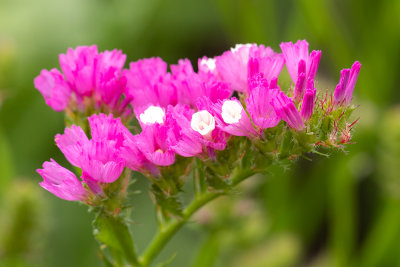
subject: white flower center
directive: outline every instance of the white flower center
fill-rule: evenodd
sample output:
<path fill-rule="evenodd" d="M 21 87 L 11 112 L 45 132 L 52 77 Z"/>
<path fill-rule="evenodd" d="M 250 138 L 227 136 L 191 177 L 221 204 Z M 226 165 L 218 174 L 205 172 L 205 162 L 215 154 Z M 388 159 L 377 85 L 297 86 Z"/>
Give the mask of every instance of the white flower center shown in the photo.
<path fill-rule="evenodd" d="M 140 121 L 144 124 L 152 124 L 157 123 L 161 124 L 164 122 L 165 114 L 164 110 L 160 107 L 156 106 L 150 106 L 141 114 L 140 115 Z"/>
<path fill-rule="evenodd" d="M 201 64 L 204 65 L 211 71 L 215 70 L 216 66 L 216 60 L 213 58 L 206 58 L 208 59 L 203 59 L 201 60 Z"/>
<path fill-rule="evenodd" d="M 221 115 L 225 123 L 230 124 L 238 123 L 242 116 L 242 112 L 243 108 L 241 104 L 236 101 L 230 100 L 228 100 L 223 103 Z"/>
<path fill-rule="evenodd" d="M 202 111 L 197 112 L 192 115 L 191 124 L 191 128 L 195 131 L 206 137 L 210 137 L 210 136 L 212 132 L 215 128 L 215 120 L 213 116 L 207 111 L 206 110 L 202 110 Z"/>

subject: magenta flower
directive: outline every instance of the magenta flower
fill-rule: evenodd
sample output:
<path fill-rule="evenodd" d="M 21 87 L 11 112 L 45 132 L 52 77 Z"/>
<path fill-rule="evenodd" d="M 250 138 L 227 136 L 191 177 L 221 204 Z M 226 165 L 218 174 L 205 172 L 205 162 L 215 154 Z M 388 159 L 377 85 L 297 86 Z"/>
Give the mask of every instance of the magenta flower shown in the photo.
<path fill-rule="evenodd" d="M 75 166 L 80 166 L 81 157 L 82 151 L 84 144 L 88 143 L 89 141 L 86 135 L 82 129 L 83 128 L 73 125 L 70 127 L 65 129 L 64 134 L 56 134 L 55 141 L 58 147 L 70 163 Z"/>
<path fill-rule="evenodd" d="M 185 157 L 197 156 L 204 157 L 207 155 L 213 157 L 214 155 L 214 150 L 222 150 L 226 147 L 225 134 L 221 130 L 216 127 L 215 118 L 210 112 L 212 103 L 207 97 L 203 97 L 208 101 L 206 106 L 199 103 L 198 107 L 200 111 L 196 112 L 192 109 L 185 105 L 179 105 L 174 107 L 170 107 L 167 112 L 167 123 L 170 130 L 169 132 L 168 141 L 169 145 L 176 153 Z"/>
<path fill-rule="evenodd" d="M 284 121 L 288 123 L 291 128 L 296 130 L 297 131 L 302 131 L 305 127 L 301 116 L 294 103 L 292 99 L 286 96 L 284 92 L 280 92 L 273 100 L 271 103 L 277 115 L 283 119 Z"/>
<path fill-rule="evenodd" d="M 120 151 L 116 145 L 116 141 L 110 140 L 98 140 L 92 139 L 82 147 L 82 152 L 80 156 L 80 162 L 79 166 L 83 172 L 83 180 L 88 180 L 94 181 L 98 183 L 111 183 L 115 181 L 120 177 L 125 166 L 125 160 L 120 156 Z"/>
<path fill-rule="evenodd" d="M 315 99 L 316 95 L 316 90 L 314 86 L 314 84 L 312 80 L 309 80 L 306 91 L 305 92 L 302 103 L 301 110 L 300 112 L 303 119 L 303 121 L 307 121 L 310 119 L 313 112 Z"/>
<path fill-rule="evenodd" d="M 232 90 L 227 84 L 217 80 L 216 76 L 209 72 L 200 72 L 198 73 L 194 72 L 192 65 L 188 59 L 182 59 L 184 60 L 179 60 L 177 65 L 171 65 L 171 68 L 173 76 L 173 82 L 178 92 L 178 98 L 180 104 L 186 104 L 192 107 L 195 107 L 198 99 L 204 96 L 209 98 L 213 102 L 227 98 L 232 94 Z"/>
<path fill-rule="evenodd" d="M 45 100 L 47 105 L 48 105 L 56 111 L 62 111 L 68 106 L 71 95 L 71 90 L 68 84 L 64 79 L 61 73 L 56 69 L 49 70 L 51 71 L 46 70 L 42 70 L 40 75 L 34 79 L 34 84 L 36 88 L 40 91 L 43 96 Z"/>
<path fill-rule="evenodd" d="M 219 130 L 216 126 L 214 117 L 208 110 L 204 109 L 204 110 L 201 109 L 197 112 L 193 113 L 190 123 L 190 127 L 192 131 L 188 131 L 193 138 L 197 138 L 201 142 L 208 152 L 215 150 L 224 150 L 226 145 L 226 136 L 223 131 Z"/>
<path fill-rule="evenodd" d="M 250 138 L 254 138 L 258 135 L 251 122 L 251 121 L 241 103 L 235 98 L 231 98 L 220 101 L 212 105 L 213 110 L 215 119 L 219 128 L 224 131 L 232 135 L 239 136 L 246 136 Z"/>
<path fill-rule="evenodd" d="M 52 161 L 43 163 L 43 169 L 38 169 L 37 171 L 43 178 L 43 182 L 40 183 L 40 186 L 47 190 L 58 197 L 65 200 L 72 201 L 83 201 L 87 198 L 88 193 L 83 186 L 81 181 L 70 171 L 62 167 L 52 159 L 50 160 Z"/>
<path fill-rule="evenodd" d="M 274 98 L 278 95 L 280 91 L 277 87 L 276 80 L 271 81 L 270 85 L 268 85 L 268 81 L 264 79 L 262 74 L 258 74 L 249 80 L 249 86 L 251 89 L 250 94 L 246 100 L 247 111 L 248 111 L 255 125 L 261 129 L 264 129 L 274 127 L 280 122 L 281 118 L 275 111 L 271 103 Z"/>
<path fill-rule="evenodd" d="M 122 124 L 119 118 L 115 119 L 110 115 L 99 114 L 88 117 L 91 130 L 92 139 L 89 140 L 83 130 L 79 127 L 74 125 L 69 128 L 66 128 L 64 134 L 57 134 L 55 140 L 57 145 L 71 164 L 82 169 L 82 179 L 89 187 L 94 194 L 101 194 L 101 183 L 111 183 L 118 179 L 122 173 L 126 164 L 121 155 L 121 151 L 126 138 L 129 132 Z M 44 183 L 47 184 L 46 177 L 55 177 L 60 175 L 61 171 L 68 177 L 69 181 L 73 180 L 70 172 L 60 166 L 54 162 L 54 164 L 50 165 L 46 163 L 46 172 L 41 171 L 39 172 L 45 180 Z"/>
<path fill-rule="evenodd" d="M 284 60 L 281 54 L 277 54 L 269 47 L 265 47 L 262 45 L 258 46 L 255 44 L 246 44 L 244 45 L 238 45 L 229 51 L 224 52 L 221 56 L 216 57 L 216 68 L 223 81 L 230 83 L 233 89 L 240 92 L 248 93 L 248 85 L 247 81 L 249 77 L 259 72 L 263 73 L 266 79 L 270 80 L 279 76 L 284 64 Z"/>
<path fill-rule="evenodd" d="M 47 104 L 57 111 L 61 111 L 70 106 L 82 110 L 88 104 L 84 102 L 85 97 L 94 99 L 94 108 L 99 109 L 103 106 L 107 106 L 111 110 L 121 113 L 125 112 L 126 105 L 123 105 L 121 109 L 120 101 L 126 85 L 126 79 L 120 77 L 122 68 L 124 64 L 126 56 L 120 50 L 106 51 L 98 53 L 96 45 L 92 46 L 79 46 L 75 49 L 69 48 L 66 54 L 60 54 L 59 59 L 63 75 L 58 70 L 54 69 L 50 71 L 43 70 L 39 76 L 35 78 L 34 83 L 36 88 L 41 92 L 45 99 Z"/>
<path fill-rule="evenodd" d="M 200 137 L 195 133 L 191 127 L 191 118 L 195 111 L 186 105 L 178 105 L 174 107 L 170 106 L 167 112 L 167 122 L 171 130 L 170 131 L 168 137 L 168 143 L 171 149 L 176 153 L 182 156 L 186 157 L 190 157 L 198 155 L 203 153 L 203 144 Z"/>
<path fill-rule="evenodd" d="M 177 89 L 172 84 L 172 78 L 170 73 L 167 73 L 167 64 L 160 58 L 149 58 L 147 59 L 143 59 L 130 63 L 130 70 L 123 70 L 123 74 L 127 79 L 127 94 L 132 100 L 132 104 L 135 109 L 139 107 L 152 105 L 157 106 L 166 107 L 169 105 L 176 105 L 178 101 Z"/>
<path fill-rule="evenodd" d="M 125 139 L 123 148 L 121 150 L 121 154 L 122 158 L 126 161 L 126 166 L 131 169 L 137 171 L 143 172 L 148 171 L 155 176 L 159 176 L 159 171 L 157 166 L 150 162 L 138 148 L 138 135 L 134 135 L 130 134 Z"/>
<path fill-rule="evenodd" d="M 93 140 L 110 140 L 115 141 L 115 145 L 118 149 L 122 146 L 127 135 L 130 134 L 129 130 L 124 126 L 119 118 L 114 118 L 112 114 L 107 115 L 100 113 L 100 114 L 91 116 L 88 119 L 91 130 L 91 136 Z"/>
<path fill-rule="evenodd" d="M 148 161 L 156 165 L 161 166 L 167 166 L 172 165 L 175 161 L 175 154 L 173 150 L 168 146 L 167 137 L 168 139 L 168 126 L 164 125 L 156 124 L 152 125 L 144 128 L 142 132 L 136 137 L 136 143 L 137 147 L 143 154 Z"/>
<path fill-rule="evenodd" d="M 351 69 L 344 69 L 341 71 L 341 75 L 340 80 L 337 86 L 336 87 L 334 94 L 334 104 L 335 106 L 340 105 L 349 106 L 352 99 L 353 92 L 358 76 L 361 66 L 361 64 L 357 61 L 352 65 Z"/>
<path fill-rule="evenodd" d="M 294 97 L 296 101 L 301 100 L 304 94 L 306 84 L 309 79 L 314 80 L 317 72 L 320 60 L 321 55 L 321 51 L 313 51 L 309 55 L 308 43 L 304 40 L 299 40 L 294 44 L 291 42 L 283 43 L 282 42 L 280 46 L 286 63 L 287 68 L 292 80 L 295 85 Z"/>

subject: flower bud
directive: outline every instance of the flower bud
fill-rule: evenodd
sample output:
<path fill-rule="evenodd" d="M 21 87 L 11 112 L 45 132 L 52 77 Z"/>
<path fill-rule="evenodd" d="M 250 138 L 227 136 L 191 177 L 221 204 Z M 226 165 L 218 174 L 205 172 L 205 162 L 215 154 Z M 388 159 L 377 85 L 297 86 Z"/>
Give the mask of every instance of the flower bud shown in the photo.
<path fill-rule="evenodd" d="M 164 123 L 165 115 L 165 114 L 164 110 L 160 107 L 151 105 L 139 116 L 141 123 L 146 124 L 153 124 L 157 123 L 161 124 Z"/>
<path fill-rule="evenodd" d="M 197 112 L 192 115 L 191 124 L 191 128 L 202 135 L 206 138 L 207 138 L 211 137 L 211 133 L 215 128 L 215 120 L 213 116 L 207 111 L 206 110 L 202 110 L 198 112 Z"/>

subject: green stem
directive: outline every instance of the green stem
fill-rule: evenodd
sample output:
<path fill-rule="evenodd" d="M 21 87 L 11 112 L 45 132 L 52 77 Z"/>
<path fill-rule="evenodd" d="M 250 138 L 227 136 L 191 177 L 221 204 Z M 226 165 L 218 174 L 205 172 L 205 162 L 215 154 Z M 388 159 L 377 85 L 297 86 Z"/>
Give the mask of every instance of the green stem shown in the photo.
<path fill-rule="evenodd" d="M 203 206 L 217 197 L 224 194 L 224 192 L 207 192 L 201 195 L 200 195 L 193 200 L 186 208 L 183 213 L 183 217 L 179 219 L 173 220 L 160 229 L 156 235 L 153 240 L 144 253 L 140 260 L 142 266 L 147 267 L 152 261 L 159 253 L 165 245 L 171 238 L 190 218 L 195 212 Z"/>
<path fill-rule="evenodd" d="M 168 223 L 160 228 L 158 232 L 139 260 L 142 267 L 147 267 L 154 259 L 160 252 L 166 244 L 174 235 L 191 217 L 195 212 L 208 203 L 214 199 L 227 193 L 224 191 L 207 191 L 200 194 L 196 195 L 192 202 L 186 207 L 181 218 L 172 220 Z M 232 187 L 235 186 L 244 180 L 250 177 L 256 173 L 252 170 L 239 168 L 233 170 L 231 177 L 231 183 Z"/>

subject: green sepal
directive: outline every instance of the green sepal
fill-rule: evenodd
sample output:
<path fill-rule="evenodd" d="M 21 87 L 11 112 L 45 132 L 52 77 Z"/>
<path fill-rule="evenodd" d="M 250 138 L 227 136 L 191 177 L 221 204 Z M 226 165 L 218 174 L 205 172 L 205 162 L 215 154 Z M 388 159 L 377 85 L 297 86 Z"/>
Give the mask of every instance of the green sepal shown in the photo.
<path fill-rule="evenodd" d="M 228 178 L 226 177 L 221 176 L 213 172 L 210 168 L 206 167 L 206 174 L 205 179 L 207 183 L 208 186 L 216 190 L 226 190 L 230 189 L 230 184 Z"/>
<path fill-rule="evenodd" d="M 161 209 L 162 213 L 164 217 L 171 217 L 168 215 L 174 215 L 179 217 L 183 217 L 182 211 L 183 213 L 183 205 L 176 195 L 172 195 L 167 192 L 163 191 L 160 187 L 155 184 L 152 184 L 150 191 L 151 191 L 153 199 L 157 207 L 157 208 Z"/>
<path fill-rule="evenodd" d="M 120 217 L 116 217 L 108 215 L 103 212 L 99 212 L 94 220 L 92 224 L 93 228 L 93 233 L 96 239 L 107 248 L 108 248 L 112 255 L 114 259 L 122 258 L 134 266 L 139 264 L 136 255 L 134 246 L 128 226 L 124 223 Z"/>
<path fill-rule="evenodd" d="M 151 175 L 147 177 L 163 191 L 168 193 L 170 195 L 175 195 L 182 192 L 182 188 L 186 181 L 187 175 L 190 169 L 190 165 L 194 158 L 188 158 L 177 156 L 175 162 L 172 166 L 160 167 L 160 176 L 155 177 Z"/>
<path fill-rule="evenodd" d="M 285 128 L 283 136 L 282 141 L 278 150 L 279 154 L 278 153 L 279 160 L 287 159 L 291 154 L 292 153 L 293 145 L 293 137 L 292 132 L 289 128 Z"/>

